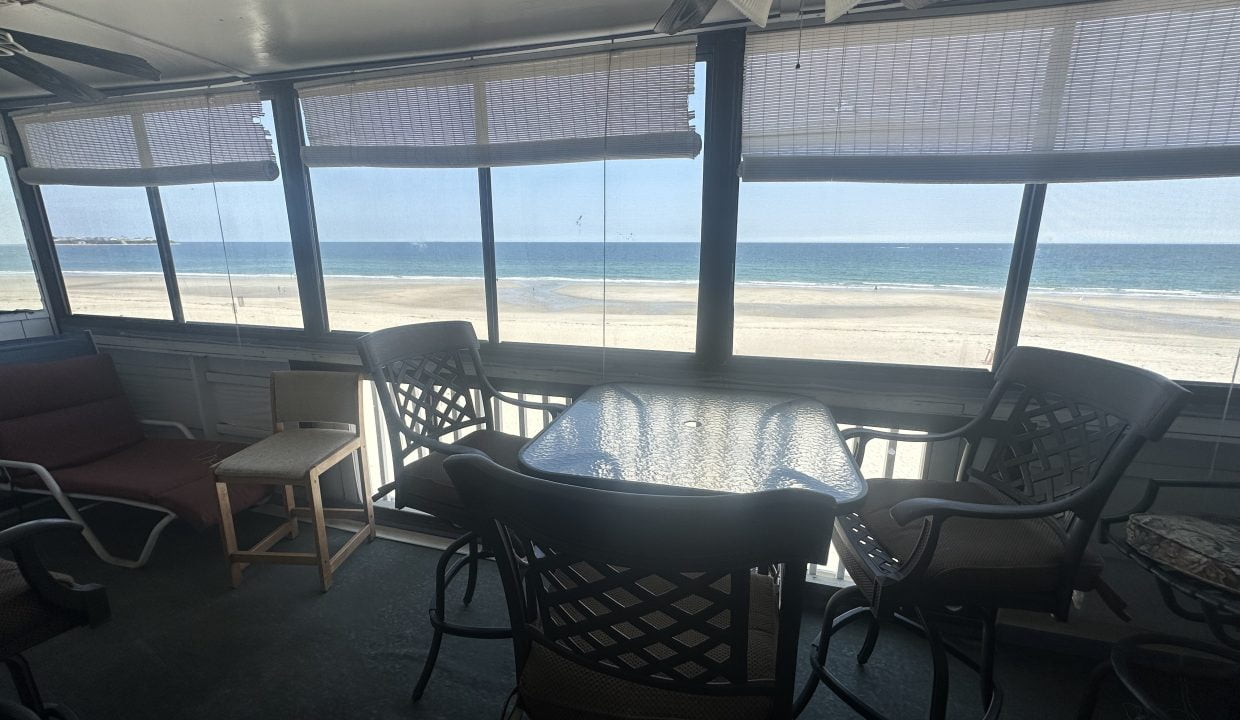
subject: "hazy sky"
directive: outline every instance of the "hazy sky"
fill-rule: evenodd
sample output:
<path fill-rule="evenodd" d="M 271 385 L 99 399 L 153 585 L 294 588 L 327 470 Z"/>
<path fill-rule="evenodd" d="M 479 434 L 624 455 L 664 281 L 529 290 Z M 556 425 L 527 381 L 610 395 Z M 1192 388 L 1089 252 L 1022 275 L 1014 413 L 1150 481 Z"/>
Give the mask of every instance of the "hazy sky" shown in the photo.
<path fill-rule="evenodd" d="M 492 176 L 496 241 L 699 241 L 702 159 L 678 160 L 631 160 L 493 169 Z M 742 183 L 738 234 L 740 242 L 1012 242 L 1022 194 L 1021 185 L 909 185 L 842 183 Z M 1240 243 L 1240 178 L 1217 179 L 1061 185 L 1049 188 L 1039 242 Z M 475 170 L 327 168 L 311 171 L 319 236 L 322 242 L 375 241 L 479 241 L 478 175 Z M 179 242 L 230 241 L 288 241 L 288 229 L 281 182 L 165 187 L 161 191 L 171 238 Z M 60 236 L 114 236 L 147 237 L 153 235 L 145 193 L 141 188 L 43 187 L 53 233 Z M 23 242 L 13 203 L 0 192 L 0 243 Z M 697 129 L 702 133 L 705 83 L 701 63 L 692 103 Z"/>

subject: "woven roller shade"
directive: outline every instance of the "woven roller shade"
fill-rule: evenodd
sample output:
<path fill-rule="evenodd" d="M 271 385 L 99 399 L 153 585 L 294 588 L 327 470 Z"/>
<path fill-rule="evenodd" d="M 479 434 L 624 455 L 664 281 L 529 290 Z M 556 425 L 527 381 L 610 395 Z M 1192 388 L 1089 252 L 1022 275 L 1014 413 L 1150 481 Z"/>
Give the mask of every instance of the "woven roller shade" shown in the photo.
<path fill-rule="evenodd" d="M 910 182 L 1053 182 L 1240 175 L 1240 2 L 1212 0 L 1113 0 L 1076 5 L 960 16 L 828 26 L 805 30 L 799 54 L 797 31 L 764 33 L 750 36 L 745 67 L 741 177 L 761 181 L 830 180 Z"/>
<path fill-rule="evenodd" d="M 19 177 L 30 184 L 61 184 L 111 186 L 149 186 L 231 181 L 274 181 L 279 173 L 270 137 L 257 120 L 265 114 L 259 96 L 253 89 L 205 94 L 181 95 L 14 113 L 13 118 L 24 148 L 28 166 L 19 171 Z"/>
<path fill-rule="evenodd" d="M 435 167 L 503 166 L 626 158 L 694 157 L 701 149 L 701 139 L 692 128 L 688 99 L 694 88 L 695 47 L 690 43 L 549 59 L 377 77 L 360 76 L 351 80 L 298 85 L 308 142 L 301 155 L 308 166 Z"/>

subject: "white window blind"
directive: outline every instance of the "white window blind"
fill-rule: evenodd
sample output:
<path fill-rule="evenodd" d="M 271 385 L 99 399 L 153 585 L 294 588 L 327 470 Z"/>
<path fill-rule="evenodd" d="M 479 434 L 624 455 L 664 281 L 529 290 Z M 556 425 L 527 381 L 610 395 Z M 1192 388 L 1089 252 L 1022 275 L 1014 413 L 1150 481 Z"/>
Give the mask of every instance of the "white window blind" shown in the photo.
<path fill-rule="evenodd" d="M 625 158 L 694 157 L 701 149 L 701 139 L 692 128 L 688 99 L 694 88 L 695 45 L 677 44 L 559 58 L 460 68 L 298 85 L 308 142 L 302 154 L 308 166 L 449 167 L 505 166 Z"/>
<path fill-rule="evenodd" d="M 806 28 L 799 47 L 797 30 L 750 35 L 745 63 L 742 178 L 761 181 L 824 180 L 919 182 L 1048 182 L 1240 175 L 1240 3 L 1235 0 L 1115 0 L 1074 5 L 982 14 Z"/>
<path fill-rule="evenodd" d="M 19 177 L 30 184 L 62 184 L 108 186 L 149 186 L 231 181 L 275 180 L 279 173 L 271 140 L 259 121 L 265 111 L 255 90 L 237 90 L 225 92 L 171 95 L 166 97 L 26 111 L 12 115 L 26 155 L 27 167 L 20 170 Z"/>

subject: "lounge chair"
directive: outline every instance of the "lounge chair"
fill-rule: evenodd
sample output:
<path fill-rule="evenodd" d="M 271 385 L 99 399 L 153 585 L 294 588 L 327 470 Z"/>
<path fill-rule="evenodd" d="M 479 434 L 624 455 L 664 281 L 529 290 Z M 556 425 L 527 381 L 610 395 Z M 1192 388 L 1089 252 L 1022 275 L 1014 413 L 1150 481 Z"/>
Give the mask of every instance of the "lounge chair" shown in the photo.
<path fill-rule="evenodd" d="M 210 466 L 244 447 L 238 444 L 197 439 L 180 423 L 136 418 L 108 354 L 87 354 L 47 362 L 0 364 L 0 384 L 5 399 L 0 404 L 0 490 L 52 496 L 70 519 L 82 525 L 84 538 L 100 558 L 113 565 L 135 568 L 145 565 L 161 532 L 175 519 L 180 518 L 199 530 L 219 523 L 219 513 Z M 111 502 L 147 509 L 164 515 L 155 523 L 136 561 L 109 553 L 72 501 Z M 264 485 L 233 487 L 230 501 L 235 511 L 253 506 L 271 491 Z M 145 437 L 144 427 L 171 427 L 183 435 L 179 439 Z"/>

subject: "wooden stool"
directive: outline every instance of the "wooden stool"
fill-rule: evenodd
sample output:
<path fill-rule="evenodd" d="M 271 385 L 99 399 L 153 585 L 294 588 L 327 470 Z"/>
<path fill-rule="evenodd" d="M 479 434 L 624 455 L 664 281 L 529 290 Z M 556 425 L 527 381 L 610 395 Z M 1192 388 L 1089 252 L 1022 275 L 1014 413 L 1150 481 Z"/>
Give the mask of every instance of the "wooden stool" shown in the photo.
<path fill-rule="evenodd" d="M 213 468 L 221 516 L 221 527 L 233 588 L 240 585 L 242 571 L 252 563 L 276 563 L 318 566 L 323 592 L 329 589 L 334 571 L 366 540 L 375 538 L 373 507 L 361 464 L 361 376 L 351 373 L 312 371 L 283 371 L 273 373 L 271 384 L 274 434 L 219 462 Z M 247 551 L 238 551 L 229 494 L 229 484 L 280 484 L 288 519 Z M 363 508 L 324 508 L 321 496 L 320 475 L 350 456 L 353 461 Z M 270 552 L 270 548 L 285 537 L 297 537 L 300 517 L 309 518 L 315 535 L 316 552 Z M 333 556 L 328 549 L 325 518 L 348 518 L 365 523 Z M 305 487 L 310 507 L 296 507 L 293 487 Z"/>

